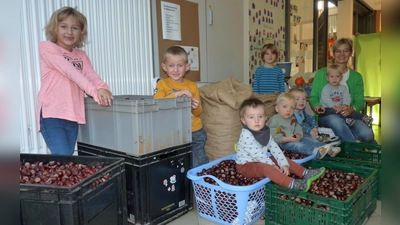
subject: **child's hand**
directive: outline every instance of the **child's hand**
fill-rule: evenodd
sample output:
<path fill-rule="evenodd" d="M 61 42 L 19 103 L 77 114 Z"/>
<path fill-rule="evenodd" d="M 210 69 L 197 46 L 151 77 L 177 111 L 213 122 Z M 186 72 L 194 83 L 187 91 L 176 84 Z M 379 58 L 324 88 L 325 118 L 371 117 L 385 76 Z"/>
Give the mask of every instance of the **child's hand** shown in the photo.
<path fill-rule="evenodd" d="M 320 106 L 316 106 L 315 108 L 314 106 L 314 111 L 318 114 L 324 114 L 325 112 L 325 111 L 324 107 Z"/>
<path fill-rule="evenodd" d="M 193 97 L 192 99 L 191 97 L 191 109 L 194 110 L 198 108 L 200 103 L 201 102 L 197 99 Z"/>
<path fill-rule="evenodd" d="M 339 108 L 342 110 L 347 110 L 348 108 L 348 106 L 344 104 Z"/>
<path fill-rule="evenodd" d="M 336 112 L 340 111 L 341 109 L 341 107 L 335 106 L 331 107 L 335 110 L 336 110 Z"/>
<path fill-rule="evenodd" d="M 282 166 L 280 170 L 281 170 L 281 172 L 287 176 L 291 175 L 290 174 L 289 171 L 289 167 L 285 165 L 286 166 Z"/>
<path fill-rule="evenodd" d="M 299 134 L 291 134 L 288 138 L 289 141 L 287 142 L 299 142 L 301 137 L 300 136 Z"/>
<path fill-rule="evenodd" d="M 112 105 L 112 101 L 113 97 L 111 92 L 110 91 L 106 89 L 101 88 L 98 90 L 98 94 L 99 104 L 101 106 L 110 106 Z"/>
<path fill-rule="evenodd" d="M 192 94 L 190 90 L 183 90 L 175 92 L 175 97 L 181 97 L 186 96 L 190 98 L 192 98 Z"/>
<path fill-rule="evenodd" d="M 314 139 L 316 139 L 318 136 L 318 128 L 313 128 L 310 132 L 311 137 Z"/>

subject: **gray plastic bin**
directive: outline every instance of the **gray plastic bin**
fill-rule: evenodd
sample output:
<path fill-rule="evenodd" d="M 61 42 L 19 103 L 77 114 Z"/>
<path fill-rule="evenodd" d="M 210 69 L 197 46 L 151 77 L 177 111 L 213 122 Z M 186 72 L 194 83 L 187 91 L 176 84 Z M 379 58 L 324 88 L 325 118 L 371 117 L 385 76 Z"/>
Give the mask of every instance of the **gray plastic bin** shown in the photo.
<path fill-rule="evenodd" d="M 80 142 L 124 152 L 131 155 L 140 155 L 192 142 L 191 123 L 191 103 L 189 98 L 185 97 L 181 98 L 155 99 L 151 96 L 129 95 L 121 95 L 119 96 L 114 96 L 112 107 L 101 107 L 91 98 L 85 98 L 86 124 L 80 125 L 78 137 L 78 141 Z"/>

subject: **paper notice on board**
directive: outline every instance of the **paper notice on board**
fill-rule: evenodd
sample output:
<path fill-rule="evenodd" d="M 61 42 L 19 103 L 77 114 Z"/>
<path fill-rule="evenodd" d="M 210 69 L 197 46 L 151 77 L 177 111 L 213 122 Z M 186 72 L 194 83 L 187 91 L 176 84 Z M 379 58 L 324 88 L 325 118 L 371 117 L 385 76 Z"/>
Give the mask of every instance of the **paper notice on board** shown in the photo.
<path fill-rule="evenodd" d="M 199 60 L 198 55 L 199 57 L 198 51 L 198 47 L 190 46 L 179 46 L 181 47 L 187 52 L 188 56 L 188 62 L 190 65 L 190 70 L 193 71 L 199 71 Z"/>
<path fill-rule="evenodd" d="M 172 40 L 181 41 L 181 28 L 180 9 L 180 5 L 161 1 L 162 26 L 163 38 L 163 39 L 167 39 Z"/>

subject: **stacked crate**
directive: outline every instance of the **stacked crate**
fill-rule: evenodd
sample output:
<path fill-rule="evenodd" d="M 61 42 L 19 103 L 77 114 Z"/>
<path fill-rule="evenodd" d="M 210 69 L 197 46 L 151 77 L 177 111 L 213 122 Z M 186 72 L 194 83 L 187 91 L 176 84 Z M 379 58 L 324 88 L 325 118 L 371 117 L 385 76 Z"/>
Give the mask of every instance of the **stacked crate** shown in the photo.
<path fill-rule="evenodd" d="M 33 164 L 39 162 L 46 164 L 52 161 L 65 165 L 71 163 L 89 166 L 101 164 L 105 167 L 83 180 L 71 186 L 56 186 L 53 184 L 40 184 L 38 183 L 20 184 L 20 216 L 22 225 L 30 225 L 34 224 L 49 225 L 61 224 L 66 225 L 127 225 L 127 215 L 125 183 L 125 167 L 123 158 L 71 156 L 44 155 L 28 154 L 20 154 L 21 167 L 24 168 L 25 163 Z M 101 182 L 105 175 L 108 179 Z"/>
<path fill-rule="evenodd" d="M 191 103 L 189 98 L 153 99 L 153 96 L 139 96 L 125 95 L 123 96 L 114 96 L 113 107 L 101 107 L 90 98 L 85 98 L 87 124 L 80 127 L 78 142 L 78 155 L 84 155 L 114 157 L 121 157 L 125 159 L 126 173 L 126 183 L 128 222 L 135 224 L 165 224 L 189 211 L 193 208 L 190 181 L 185 177 L 192 164 L 192 150 L 191 143 L 192 139 L 191 124 Z"/>

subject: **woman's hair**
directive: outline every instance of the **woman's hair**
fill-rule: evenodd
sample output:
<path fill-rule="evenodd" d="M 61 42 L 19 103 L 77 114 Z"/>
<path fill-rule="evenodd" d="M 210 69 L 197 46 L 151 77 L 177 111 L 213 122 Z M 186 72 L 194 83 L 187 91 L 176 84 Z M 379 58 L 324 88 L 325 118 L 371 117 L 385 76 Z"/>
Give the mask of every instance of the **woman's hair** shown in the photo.
<path fill-rule="evenodd" d="M 294 88 L 290 89 L 288 93 L 303 93 L 307 95 L 307 93 L 304 89 L 298 88 Z"/>
<path fill-rule="evenodd" d="M 296 100 L 294 96 L 292 96 L 294 95 L 288 92 L 283 92 L 285 93 L 281 93 L 278 97 L 276 101 L 276 105 L 279 105 L 280 102 L 284 100 L 289 101 L 294 101 L 296 104 Z"/>
<path fill-rule="evenodd" d="M 166 60 L 167 56 L 171 55 L 176 56 L 180 56 L 184 58 L 185 63 L 188 63 L 188 57 L 187 53 L 182 47 L 178 46 L 172 46 L 168 48 L 164 54 L 164 62 L 166 62 Z"/>
<path fill-rule="evenodd" d="M 333 64 L 330 65 L 327 70 L 326 75 L 327 77 L 331 71 L 336 71 L 342 76 L 343 74 L 341 68 L 338 64 L 333 63 Z"/>
<path fill-rule="evenodd" d="M 264 110 L 264 115 L 265 113 L 265 107 L 264 103 L 260 100 L 256 98 L 252 97 L 243 101 L 239 108 L 239 114 L 240 118 L 243 118 L 244 114 L 244 112 L 247 108 L 252 107 L 250 108 L 255 108 L 259 106 L 261 106 Z"/>
<path fill-rule="evenodd" d="M 269 50 L 278 57 L 279 55 L 279 51 L 278 49 L 274 44 L 270 43 L 268 44 L 266 44 L 262 47 L 261 52 L 261 57 L 264 62 L 264 56 L 267 52 L 267 50 Z"/>
<path fill-rule="evenodd" d="M 349 46 L 349 50 L 351 54 L 353 51 L 353 41 L 351 39 L 347 38 L 339 38 L 341 39 L 338 39 L 333 43 L 332 48 L 332 53 L 336 53 L 335 52 L 339 47 L 340 45 L 345 44 Z"/>
<path fill-rule="evenodd" d="M 80 28 L 81 32 L 80 39 L 75 43 L 74 47 L 81 48 L 83 45 L 84 41 L 86 41 L 87 35 L 87 20 L 85 16 L 77 10 L 71 7 L 63 7 L 54 12 L 45 28 L 46 38 L 50 41 L 54 43 L 58 42 L 57 41 L 57 38 L 58 24 L 62 21 L 68 17 L 72 15 L 73 16 L 78 20 L 78 24 Z"/>

